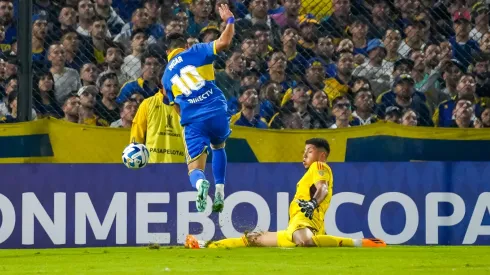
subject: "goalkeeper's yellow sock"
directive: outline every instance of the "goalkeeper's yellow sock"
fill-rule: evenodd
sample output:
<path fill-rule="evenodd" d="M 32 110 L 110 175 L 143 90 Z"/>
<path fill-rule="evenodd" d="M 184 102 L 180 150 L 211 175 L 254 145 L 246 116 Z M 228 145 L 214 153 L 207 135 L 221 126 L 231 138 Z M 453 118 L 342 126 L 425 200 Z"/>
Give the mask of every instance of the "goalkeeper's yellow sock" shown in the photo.
<path fill-rule="evenodd" d="M 246 247 L 248 246 L 248 242 L 245 236 L 243 236 L 239 238 L 229 238 L 214 242 L 212 242 L 206 246 L 208 247 L 206 248 L 231 248 Z"/>
<path fill-rule="evenodd" d="M 338 237 L 329 235 L 317 235 L 312 237 L 312 239 L 317 246 L 320 247 L 358 247 L 362 246 L 362 241 L 355 240 L 351 238 Z"/>

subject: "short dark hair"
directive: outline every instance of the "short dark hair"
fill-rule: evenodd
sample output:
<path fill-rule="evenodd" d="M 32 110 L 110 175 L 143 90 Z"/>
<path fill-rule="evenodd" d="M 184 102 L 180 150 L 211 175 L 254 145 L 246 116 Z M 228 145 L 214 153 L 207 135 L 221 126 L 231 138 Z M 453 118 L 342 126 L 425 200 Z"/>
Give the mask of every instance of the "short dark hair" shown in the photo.
<path fill-rule="evenodd" d="M 141 59 L 141 64 L 144 65 L 144 64 L 148 58 L 155 58 L 161 63 L 162 63 L 160 55 L 157 54 L 151 51 L 146 51 L 142 54 Z"/>
<path fill-rule="evenodd" d="M 255 32 L 260 31 L 266 31 L 270 32 L 271 30 L 271 28 L 265 23 L 256 23 L 258 24 L 254 24 L 252 27 L 253 34 L 255 35 Z"/>
<path fill-rule="evenodd" d="M 327 140 L 323 138 L 312 138 L 305 141 L 305 145 L 312 145 L 319 149 L 323 149 L 328 153 L 330 153 L 330 146 Z"/>
<path fill-rule="evenodd" d="M 343 95 L 341 96 L 339 96 L 333 99 L 332 104 L 332 106 L 335 106 L 339 101 L 344 100 L 348 100 L 350 102 L 349 98 L 347 96 Z"/>
<path fill-rule="evenodd" d="M 18 93 L 18 91 L 15 91 L 11 92 L 8 96 L 8 101 L 7 108 L 10 114 L 12 111 L 12 110 L 11 106 L 10 106 L 13 101 L 17 99 Z"/>
<path fill-rule="evenodd" d="M 99 90 L 101 89 L 105 81 L 109 79 L 113 79 L 118 80 L 117 74 L 112 72 L 110 73 L 102 73 L 102 74 L 96 82 L 96 85 Z"/>
<path fill-rule="evenodd" d="M 170 50 L 178 48 L 185 48 L 187 42 L 185 36 L 181 34 L 177 33 L 173 33 L 167 37 L 167 46 Z"/>
<path fill-rule="evenodd" d="M 180 22 L 181 20 L 181 18 L 175 15 L 168 15 L 167 17 L 166 15 L 164 19 L 163 17 L 163 22 L 165 26 L 169 24 L 169 23 L 173 21 L 177 21 Z"/>
<path fill-rule="evenodd" d="M 131 36 L 131 42 L 137 34 L 143 33 L 145 36 L 147 40 L 149 36 L 149 34 L 148 36 L 147 30 L 139 28 L 134 30 L 133 29 Z"/>

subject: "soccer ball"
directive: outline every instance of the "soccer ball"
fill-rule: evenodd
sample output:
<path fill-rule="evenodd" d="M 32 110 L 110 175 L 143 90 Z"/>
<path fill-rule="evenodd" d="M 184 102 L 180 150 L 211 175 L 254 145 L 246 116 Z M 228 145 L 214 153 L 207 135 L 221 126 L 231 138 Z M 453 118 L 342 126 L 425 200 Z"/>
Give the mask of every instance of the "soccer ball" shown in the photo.
<path fill-rule="evenodd" d="M 122 154 L 122 159 L 125 166 L 131 169 L 137 169 L 142 168 L 146 166 L 149 160 L 149 152 L 145 145 L 144 144 L 134 143 L 129 144 L 124 150 Z"/>

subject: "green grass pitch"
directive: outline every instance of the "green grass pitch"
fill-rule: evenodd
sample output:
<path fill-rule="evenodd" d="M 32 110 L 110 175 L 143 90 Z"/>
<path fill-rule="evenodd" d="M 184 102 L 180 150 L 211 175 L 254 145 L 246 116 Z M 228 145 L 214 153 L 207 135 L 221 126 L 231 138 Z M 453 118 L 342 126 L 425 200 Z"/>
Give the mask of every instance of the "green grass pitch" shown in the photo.
<path fill-rule="evenodd" d="M 150 249 L 146 247 L 128 248 L 89 248 L 36 250 L 32 249 L 16 250 L 0 250 L 0 275 L 11 274 L 182 274 L 186 273 L 201 274 L 293 274 L 297 275 L 320 274 L 447 274 L 490 274 L 490 247 L 477 247 L 473 246 L 447 247 L 437 246 L 431 247 L 393 246 L 385 248 L 301 248 L 288 249 L 270 248 L 212 249 L 189 250 L 179 247 L 162 247 L 158 249 Z"/>

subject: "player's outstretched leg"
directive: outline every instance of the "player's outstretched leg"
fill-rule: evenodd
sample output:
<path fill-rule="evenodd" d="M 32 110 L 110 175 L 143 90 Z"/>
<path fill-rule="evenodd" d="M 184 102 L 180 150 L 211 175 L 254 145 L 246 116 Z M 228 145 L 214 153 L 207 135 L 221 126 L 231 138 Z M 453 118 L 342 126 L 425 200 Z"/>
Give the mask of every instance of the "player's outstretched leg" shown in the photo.
<path fill-rule="evenodd" d="M 374 238 L 360 239 L 355 239 L 349 238 L 339 237 L 328 235 L 316 235 L 311 238 L 315 245 L 319 247 L 386 247 L 386 243 L 379 239 Z"/>
<path fill-rule="evenodd" d="M 219 145 L 211 145 L 213 154 L 212 157 L 212 168 L 213 174 L 215 181 L 215 196 L 213 204 L 213 212 L 222 212 L 224 205 L 224 192 L 225 178 L 227 162 L 227 157 L 225 149 L 225 144 L 223 143 Z"/>

